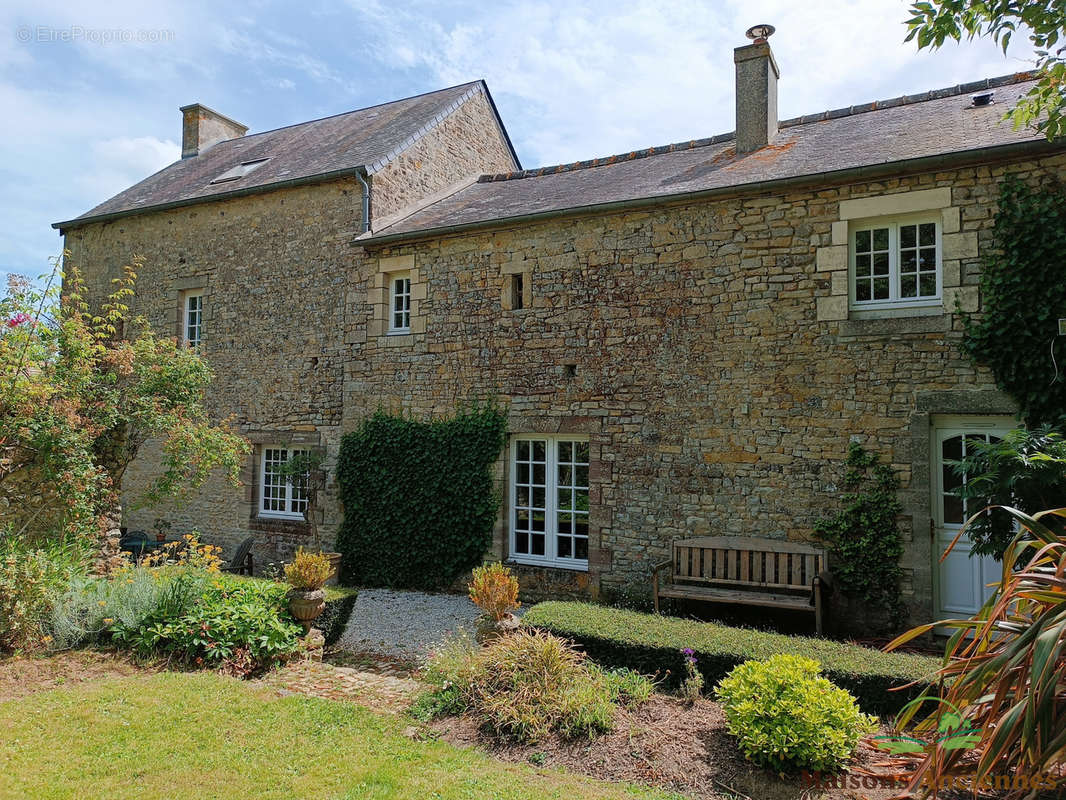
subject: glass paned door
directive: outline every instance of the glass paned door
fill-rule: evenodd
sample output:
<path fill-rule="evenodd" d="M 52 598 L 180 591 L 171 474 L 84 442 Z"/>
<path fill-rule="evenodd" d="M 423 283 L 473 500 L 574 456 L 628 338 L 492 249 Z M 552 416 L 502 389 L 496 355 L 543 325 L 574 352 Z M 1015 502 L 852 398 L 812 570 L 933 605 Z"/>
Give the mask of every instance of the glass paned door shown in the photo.
<path fill-rule="evenodd" d="M 971 542 L 967 536 L 962 537 L 943 561 L 939 559 L 957 535 L 967 519 L 985 505 L 977 501 L 960 499 L 953 491 L 965 484 L 966 476 L 957 474 L 951 463 L 971 454 L 974 443 L 998 440 L 1013 424 L 1009 418 L 989 417 L 939 418 L 935 424 L 932 443 L 934 462 L 933 484 L 934 556 L 938 573 L 938 614 L 941 619 L 969 616 L 976 612 L 1001 578 L 1002 565 L 990 556 L 971 556 Z"/>

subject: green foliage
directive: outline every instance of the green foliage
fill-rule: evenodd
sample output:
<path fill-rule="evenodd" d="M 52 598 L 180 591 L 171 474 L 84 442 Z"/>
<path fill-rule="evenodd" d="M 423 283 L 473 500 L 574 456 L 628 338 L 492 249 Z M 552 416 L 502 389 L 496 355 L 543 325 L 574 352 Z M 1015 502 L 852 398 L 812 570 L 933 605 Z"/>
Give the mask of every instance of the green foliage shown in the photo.
<path fill-rule="evenodd" d="M 338 587 L 326 586 L 326 602 L 323 612 L 314 623 L 317 628 L 322 631 L 327 646 L 335 644 L 344 632 L 357 598 L 357 590 Z"/>
<path fill-rule="evenodd" d="M 860 712 L 853 697 L 819 674 L 819 664 L 815 660 L 793 655 L 776 655 L 765 661 L 749 661 L 735 668 L 717 687 L 716 696 L 723 706 L 729 732 L 736 738 L 743 754 L 751 761 L 779 772 L 786 772 L 806 769 L 821 772 L 837 771 L 851 756 L 861 737 L 875 729 L 874 719 Z"/>
<path fill-rule="evenodd" d="M 480 562 L 489 545 L 499 506 L 491 470 L 504 444 L 507 418 L 496 408 L 477 408 L 453 418 L 425 423 L 378 412 L 342 440 L 336 475 L 345 514 L 336 545 L 342 555 L 342 578 L 345 583 L 363 586 L 385 586 L 422 589 L 446 586 Z"/>
<path fill-rule="evenodd" d="M 24 281 L 12 280 L 0 304 L 0 497 L 16 509 L 14 532 L 30 536 L 65 531 L 95 534 L 97 516 L 115 504 L 125 469 L 146 439 L 162 440 L 160 467 L 141 500 L 148 503 L 166 496 L 180 497 L 202 485 L 214 469 L 222 469 L 235 483 L 249 445 L 223 427 L 210 422 L 202 402 L 213 372 L 196 351 L 154 335 L 145 321 L 131 317 L 129 306 L 140 262 L 134 261 L 113 284 L 113 290 L 99 307 L 91 310 L 79 272 L 71 265 L 63 276 L 63 295 L 59 296 L 58 261 L 43 293 Z"/>
<path fill-rule="evenodd" d="M 966 481 L 956 492 L 967 501 L 971 515 L 991 505 L 992 509 L 973 518 L 966 527 L 973 544 L 972 553 L 1001 559 L 1004 551 L 1017 535 L 1016 520 L 1005 508 L 1013 507 L 1030 515 L 1047 508 L 1066 505 L 1066 439 L 1048 425 L 1035 430 L 1019 429 L 1010 431 L 997 441 L 970 440 L 967 457 L 952 464 L 957 474 L 966 476 Z M 1062 519 L 1050 517 L 1044 523 L 1066 535 Z"/>
<path fill-rule="evenodd" d="M 919 49 L 937 49 L 949 40 L 958 41 L 980 37 L 990 37 L 1001 46 L 1005 55 L 1011 40 L 1020 27 L 1024 28 L 1036 53 L 1037 82 L 1005 116 L 1016 128 L 1033 125 L 1044 133 L 1049 141 L 1066 133 L 1063 113 L 1066 97 L 1066 61 L 1063 56 L 1064 50 L 1056 45 L 1066 31 L 1066 6 L 1059 0 L 925 0 L 912 4 L 906 41 L 917 40 Z"/>
<path fill-rule="evenodd" d="M 608 671 L 587 662 L 584 656 L 559 638 L 545 633 L 521 631 L 499 638 L 487 647 L 477 649 L 468 638 L 453 641 L 431 659 L 423 678 L 436 688 L 416 702 L 415 715 L 424 718 L 468 712 L 476 716 L 496 736 L 534 742 L 554 731 L 568 737 L 591 737 L 611 729 L 616 703 L 636 704 L 647 700 L 653 690 L 650 681 L 632 671 Z"/>
<path fill-rule="evenodd" d="M 827 677 L 856 696 L 862 708 L 870 713 L 893 713 L 922 692 L 919 686 L 904 688 L 909 683 L 922 680 L 938 668 L 938 659 L 903 653 L 886 654 L 873 649 L 825 639 L 785 635 L 571 602 L 546 602 L 529 608 L 522 622 L 577 643 L 595 662 L 608 667 L 626 667 L 642 673 L 660 675 L 665 688 L 677 688 L 686 673 L 684 648 L 692 649 L 705 683 L 712 686 L 737 665 L 751 659 L 765 659 L 777 654 L 800 654 L 818 659 Z"/>
<path fill-rule="evenodd" d="M 1066 213 L 1062 201 L 1066 188 L 1057 182 L 1033 189 L 1015 178 L 1003 181 L 993 228 L 995 250 L 986 257 L 981 276 L 982 315 L 963 315 L 965 335 L 961 346 L 974 362 L 990 367 L 1000 388 L 1015 398 L 1028 425 L 1066 423 L 1066 347 L 1057 337 L 1057 319 L 1066 316 L 1066 284 L 1062 271 L 1062 254 L 1066 248 Z M 1053 346 L 1059 351 L 1053 359 Z"/>
<path fill-rule="evenodd" d="M 704 691 L 704 678 L 698 667 L 698 660 L 693 649 L 685 648 L 681 651 L 684 659 L 685 676 L 681 683 L 679 695 L 690 704 L 696 703 Z"/>
<path fill-rule="evenodd" d="M 878 455 L 867 452 L 856 442 L 850 442 L 845 462 L 846 470 L 842 482 L 844 508 L 834 516 L 818 521 L 814 528 L 820 538 L 831 545 L 830 558 L 835 586 L 868 602 L 887 609 L 894 624 L 898 623 L 904 614 L 899 585 L 900 572 L 899 559 L 903 552 L 903 543 L 896 519 L 902 507 L 898 497 L 899 481 L 889 466 L 878 464 Z"/>
<path fill-rule="evenodd" d="M 28 547 L 13 537 L 0 537 L 0 650 L 34 650 L 48 645 L 46 622 L 52 610 L 55 595 L 72 579 L 85 570 L 86 562 L 85 553 L 75 544 L 51 542 L 39 547 Z"/>
<path fill-rule="evenodd" d="M 141 656 L 163 656 L 174 657 L 186 663 L 221 669 L 232 674 L 247 675 L 273 665 L 294 653 L 298 647 L 302 628 L 291 620 L 287 612 L 287 589 L 285 585 L 259 581 L 228 580 L 220 575 L 209 578 L 192 603 L 162 604 L 149 614 L 134 628 L 117 623 L 111 630 L 113 641 L 127 647 Z"/>
<path fill-rule="evenodd" d="M 942 687 L 937 704 L 913 703 L 900 714 L 896 725 L 902 730 L 933 706 L 933 713 L 915 723 L 910 742 L 920 742 L 921 761 L 907 760 L 911 782 L 905 794 L 935 795 L 935 788 L 962 777 L 974 788 L 1006 776 L 1017 777 L 1006 798 L 1036 797 L 1038 787 L 1062 790 L 1066 782 L 1060 769 L 1066 718 L 1061 679 L 1066 670 L 1066 541 L 1063 535 L 1066 509 L 1055 508 L 1030 515 L 1011 507 L 1005 510 L 1017 524 L 1017 534 L 1004 553 L 1002 578 L 982 606 L 971 618 L 940 621 L 913 629 L 887 645 L 893 649 L 941 625 L 954 631 L 946 643 L 944 659 L 932 684 Z"/>

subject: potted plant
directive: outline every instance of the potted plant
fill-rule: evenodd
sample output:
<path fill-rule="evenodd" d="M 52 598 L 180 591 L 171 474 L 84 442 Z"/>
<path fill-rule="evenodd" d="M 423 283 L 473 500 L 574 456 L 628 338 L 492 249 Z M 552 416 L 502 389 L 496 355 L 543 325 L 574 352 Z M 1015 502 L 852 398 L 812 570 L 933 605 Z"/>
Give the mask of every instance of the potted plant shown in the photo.
<path fill-rule="evenodd" d="M 289 593 L 290 610 L 294 618 L 303 624 L 306 632 L 310 632 L 313 623 L 321 614 L 325 607 L 325 593 L 322 589 L 331 572 L 330 562 L 323 554 L 306 551 L 299 548 L 292 561 L 284 566 L 285 581 L 292 587 Z"/>
<path fill-rule="evenodd" d="M 322 467 L 323 453 L 318 450 L 296 452 L 283 466 L 280 473 L 296 480 L 303 481 L 307 495 L 306 518 L 310 526 L 314 551 L 322 554 L 330 562 L 331 572 L 327 580 L 335 578 L 339 571 L 341 556 L 340 552 L 326 552 L 322 551 L 318 521 L 318 510 L 320 494 L 325 490 L 326 472 Z"/>
<path fill-rule="evenodd" d="M 485 612 L 478 623 L 476 637 L 478 641 L 484 644 L 517 629 L 521 620 L 512 612 L 521 605 L 518 600 L 519 584 L 517 578 L 499 561 L 474 568 L 471 582 L 468 589 L 470 600 Z"/>

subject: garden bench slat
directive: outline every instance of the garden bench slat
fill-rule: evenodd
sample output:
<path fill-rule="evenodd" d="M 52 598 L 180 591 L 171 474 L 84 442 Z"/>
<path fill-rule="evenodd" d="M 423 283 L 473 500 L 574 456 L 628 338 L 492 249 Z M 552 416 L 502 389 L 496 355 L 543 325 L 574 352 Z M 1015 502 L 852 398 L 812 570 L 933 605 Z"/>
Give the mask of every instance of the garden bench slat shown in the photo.
<path fill-rule="evenodd" d="M 822 592 L 827 578 L 825 549 L 813 545 L 776 540 L 725 536 L 678 540 L 672 543 L 672 558 L 653 567 L 653 588 L 656 612 L 661 597 L 811 611 L 815 617 L 816 630 L 820 635 L 823 625 L 823 605 Z M 671 579 L 663 582 L 660 574 L 670 567 Z"/>

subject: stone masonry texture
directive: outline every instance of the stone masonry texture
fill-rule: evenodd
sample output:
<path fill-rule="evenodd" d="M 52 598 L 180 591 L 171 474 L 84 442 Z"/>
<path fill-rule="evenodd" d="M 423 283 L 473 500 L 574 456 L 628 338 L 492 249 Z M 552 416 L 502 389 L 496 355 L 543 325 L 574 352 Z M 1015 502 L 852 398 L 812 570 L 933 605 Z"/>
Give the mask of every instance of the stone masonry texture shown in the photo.
<path fill-rule="evenodd" d="M 810 540 L 817 520 L 837 510 L 843 459 L 851 439 L 878 453 L 902 479 L 905 592 L 915 622 L 932 615 L 933 556 L 929 536 L 928 426 L 936 413 L 1013 413 L 986 370 L 975 368 L 960 351 L 961 322 L 950 308 L 912 319 L 843 319 L 834 299 L 841 281 L 816 263 L 819 249 L 832 249 L 842 201 L 927 189 L 947 189 L 966 245 L 957 249 L 958 285 L 975 304 L 981 254 L 989 250 L 998 184 L 1008 173 L 1033 181 L 1066 172 L 1066 158 L 1057 156 L 866 182 L 562 218 L 385 247 L 360 243 L 360 186 L 344 180 L 86 225 L 67 232 L 70 259 L 101 289 L 135 253 L 146 258 L 133 311 L 175 334 L 182 291 L 205 290 L 205 354 L 218 375 L 208 398 L 211 410 L 257 444 L 295 442 L 325 450 L 328 481 L 320 528 L 328 546 L 341 520 L 331 470 L 341 435 L 379 408 L 424 417 L 449 414 L 466 401 L 494 399 L 507 411 L 511 433 L 554 432 L 587 434 L 591 444 L 590 565 L 587 574 L 547 569 L 521 570 L 528 587 L 545 594 L 594 595 L 602 591 L 647 590 L 651 565 L 668 556 L 671 539 L 709 533 Z M 427 136 L 374 178 L 375 214 L 390 214 L 473 173 L 506 170 L 507 152 L 476 103 L 443 122 L 440 137 Z M 250 458 L 242 489 L 215 481 L 182 506 L 129 510 L 126 526 L 149 530 L 157 516 L 232 549 L 240 538 L 254 532 L 260 558 L 282 557 L 310 536 L 307 524 L 255 519 L 256 461 Z M 411 335 L 383 336 L 378 318 L 385 265 L 409 264 L 418 293 Z M 519 311 L 500 301 L 513 274 L 523 274 L 529 299 Z M 506 503 L 490 557 L 506 558 Z M 131 490 L 153 465 L 150 449 L 131 470 Z M 496 475 L 504 488 L 508 469 L 502 455 Z"/>

